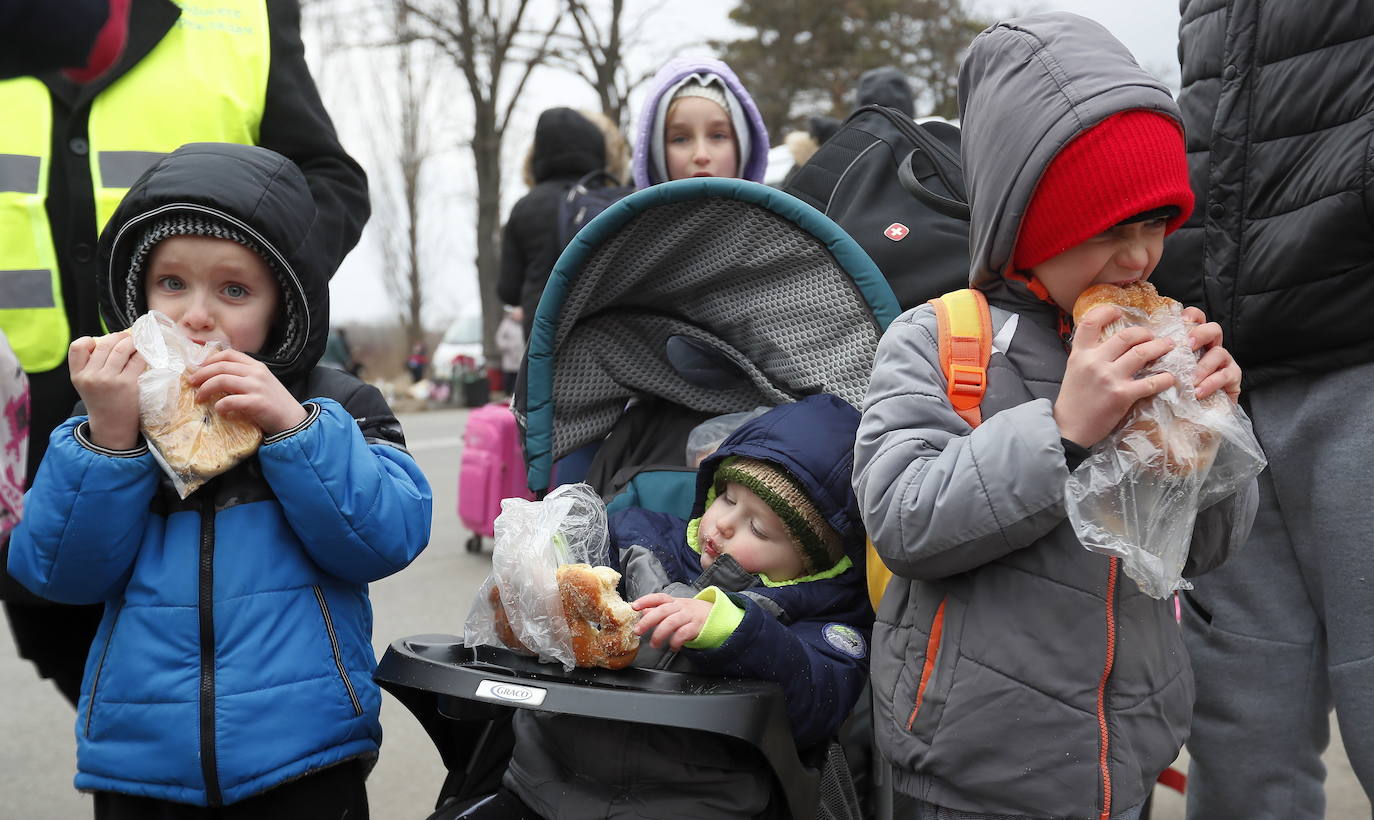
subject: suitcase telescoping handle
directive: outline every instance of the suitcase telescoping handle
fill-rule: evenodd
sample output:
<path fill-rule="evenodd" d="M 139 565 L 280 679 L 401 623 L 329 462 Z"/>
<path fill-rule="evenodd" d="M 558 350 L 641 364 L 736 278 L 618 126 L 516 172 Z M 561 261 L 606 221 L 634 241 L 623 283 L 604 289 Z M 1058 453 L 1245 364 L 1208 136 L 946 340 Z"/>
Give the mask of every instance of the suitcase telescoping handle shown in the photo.
<path fill-rule="evenodd" d="M 970 217 L 970 209 L 967 203 L 939 195 L 929 190 L 916 176 L 912 168 L 918 154 L 923 153 L 923 149 L 917 146 L 898 165 L 898 178 L 901 185 L 919 201 L 938 213 L 956 219 L 968 221 Z"/>

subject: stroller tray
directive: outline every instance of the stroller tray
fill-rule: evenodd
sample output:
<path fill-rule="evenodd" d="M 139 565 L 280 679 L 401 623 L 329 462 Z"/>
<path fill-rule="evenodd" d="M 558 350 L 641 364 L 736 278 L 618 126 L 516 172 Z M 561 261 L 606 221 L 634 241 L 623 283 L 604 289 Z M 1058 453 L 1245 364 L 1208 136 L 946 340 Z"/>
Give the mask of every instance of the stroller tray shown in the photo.
<path fill-rule="evenodd" d="M 381 659 L 374 677 L 383 688 L 398 696 L 424 692 L 437 696 L 437 712 L 456 721 L 473 718 L 475 702 L 494 707 L 543 710 L 580 716 L 694 730 L 735 738 L 760 750 L 784 788 L 795 817 L 808 815 L 815 807 L 820 771 L 803 765 L 793 741 L 780 687 L 767 682 L 630 668 L 616 671 L 578 668 L 568 670 L 492 646 L 466 647 L 458 636 L 433 634 L 408 637 L 394 641 Z"/>

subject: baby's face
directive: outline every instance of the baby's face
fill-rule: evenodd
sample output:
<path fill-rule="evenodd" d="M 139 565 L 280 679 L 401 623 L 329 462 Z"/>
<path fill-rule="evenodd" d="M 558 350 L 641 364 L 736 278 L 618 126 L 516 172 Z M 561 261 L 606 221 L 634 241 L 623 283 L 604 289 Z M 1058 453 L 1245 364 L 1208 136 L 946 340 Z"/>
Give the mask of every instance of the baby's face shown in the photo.
<path fill-rule="evenodd" d="M 1151 220 L 1115 226 L 1035 266 L 1032 271 L 1059 307 L 1068 313 L 1072 313 L 1074 303 L 1084 290 L 1095 284 L 1112 284 L 1120 286 L 1148 279 L 1158 263 L 1162 252 L 1167 223 L 1166 217 Z"/>
<path fill-rule="evenodd" d="M 701 551 L 701 565 L 704 570 L 710 567 L 719 556 L 729 554 L 750 574 L 763 574 L 773 581 L 791 580 L 802 576 L 805 568 L 783 522 L 773 510 L 751 490 L 734 482 L 728 482 L 704 513 L 698 528 L 698 541 Z"/>
<path fill-rule="evenodd" d="M 146 272 L 144 285 L 149 309 L 168 315 L 184 334 L 196 342 L 221 341 L 232 349 L 247 353 L 259 353 L 265 343 L 280 300 L 278 283 L 266 264 L 257 254 L 232 240 L 200 236 L 174 236 L 161 241 L 154 247 Z"/>
<path fill-rule="evenodd" d="M 666 121 L 665 130 L 665 155 L 669 180 L 675 180 L 698 176 L 737 177 L 738 157 L 734 130 L 727 112 L 716 103 L 703 97 L 687 96 L 674 101 Z"/>

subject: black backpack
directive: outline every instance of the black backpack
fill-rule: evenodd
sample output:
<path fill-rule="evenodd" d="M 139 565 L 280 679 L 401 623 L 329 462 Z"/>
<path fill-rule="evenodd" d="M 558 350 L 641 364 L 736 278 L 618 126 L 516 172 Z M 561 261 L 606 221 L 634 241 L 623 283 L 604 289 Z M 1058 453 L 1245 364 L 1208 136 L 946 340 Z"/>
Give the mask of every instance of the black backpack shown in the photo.
<path fill-rule="evenodd" d="M 558 224 L 560 247 L 565 247 L 582 227 L 617 201 L 635 191 L 634 186 L 624 186 L 603 169 L 587 173 L 570 187 L 560 202 Z"/>
<path fill-rule="evenodd" d="M 969 263 L 969 214 L 959 152 L 960 133 L 956 126 L 943 122 L 918 123 L 895 109 L 870 104 L 854 112 L 782 189 L 824 212 L 856 240 L 883 273 L 904 311 L 945 293 L 968 287 Z"/>

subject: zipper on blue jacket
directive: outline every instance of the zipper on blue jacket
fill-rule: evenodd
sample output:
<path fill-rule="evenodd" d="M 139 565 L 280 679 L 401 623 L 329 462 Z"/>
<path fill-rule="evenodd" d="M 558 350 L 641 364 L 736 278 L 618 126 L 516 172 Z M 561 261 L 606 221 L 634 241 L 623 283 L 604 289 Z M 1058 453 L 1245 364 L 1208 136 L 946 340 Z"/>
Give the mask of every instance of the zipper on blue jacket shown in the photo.
<path fill-rule="evenodd" d="M 198 601 L 200 652 L 200 756 L 208 805 L 214 808 L 223 804 L 217 774 L 215 723 L 215 639 L 213 619 L 213 567 L 215 534 L 214 521 L 214 505 L 203 500 L 199 506 L 200 532 L 198 586 Z"/>
<path fill-rule="evenodd" d="M 346 672 L 331 615 L 325 598 L 321 589 L 318 585 L 313 585 L 313 590 L 323 617 L 337 670 L 344 685 L 355 712 L 355 716 L 360 716 L 364 713 L 360 702 Z"/>
<path fill-rule="evenodd" d="M 85 737 L 89 738 L 92 718 L 99 683 L 104 663 L 112 642 L 115 628 L 119 617 L 122 613 L 122 606 L 115 614 L 111 624 L 111 628 L 102 651 L 93 679 L 89 695 L 84 730 Z"/>

